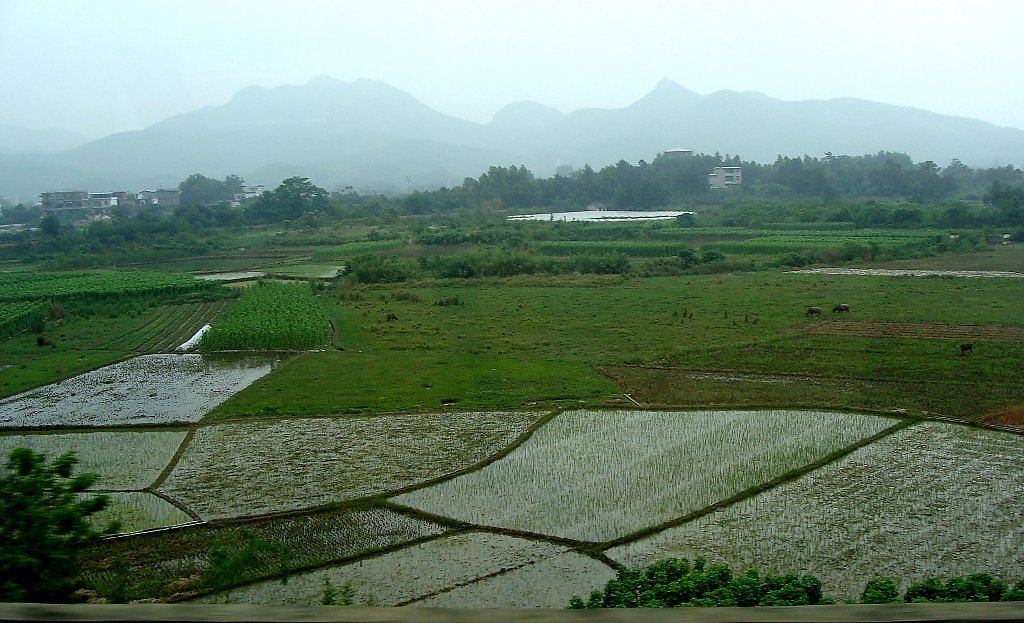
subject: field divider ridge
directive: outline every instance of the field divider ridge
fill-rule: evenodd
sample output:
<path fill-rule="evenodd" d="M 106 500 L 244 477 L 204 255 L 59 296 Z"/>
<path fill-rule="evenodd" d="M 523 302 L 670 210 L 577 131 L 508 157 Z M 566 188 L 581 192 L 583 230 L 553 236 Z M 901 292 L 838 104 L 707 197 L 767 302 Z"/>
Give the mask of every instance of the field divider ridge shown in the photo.
<path fill-rule="evenodd" d="M 734 495 L 677 518 L 604 542 L 599 545 L 602 551 L 648 537 L 673 527 L 679 526 L 732 505 L 783 484 L 797 479 L 806 474 L 837 461 L 857 450 L 920 422 L 921 418 L 907 418 L 899 421 L 894 425 L 824 456 L 817 460 L 784 473 L 766 482 L 752 486 Z M 617 567 L 623 567 L 620 563 Z"/>

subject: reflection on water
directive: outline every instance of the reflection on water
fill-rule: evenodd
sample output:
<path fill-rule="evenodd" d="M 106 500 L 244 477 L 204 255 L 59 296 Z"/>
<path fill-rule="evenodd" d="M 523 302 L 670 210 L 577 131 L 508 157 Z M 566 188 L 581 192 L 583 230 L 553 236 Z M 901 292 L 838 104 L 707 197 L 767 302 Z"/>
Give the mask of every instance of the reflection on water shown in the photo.
<path fill-rule="evenodd" d="M 0 426 L 90 426 L 167 423 L 196 421 L 215 407 L 271 371 L 278 361 L 280 356 L 240 353 L 212 354 L 159 354 L 139 356 L 52 384 L 0 400 Z"/>
<path fill-rule="evenodd" d="M 508 216 L 509 221 L 560 221 L 583 222 L 622 222 L 672 219 L 685 214 L 693 215 L 695 212 L 681 211 L 616 211 L 612 210 L 598 211 L 585 211 L 518 215 Z"/>

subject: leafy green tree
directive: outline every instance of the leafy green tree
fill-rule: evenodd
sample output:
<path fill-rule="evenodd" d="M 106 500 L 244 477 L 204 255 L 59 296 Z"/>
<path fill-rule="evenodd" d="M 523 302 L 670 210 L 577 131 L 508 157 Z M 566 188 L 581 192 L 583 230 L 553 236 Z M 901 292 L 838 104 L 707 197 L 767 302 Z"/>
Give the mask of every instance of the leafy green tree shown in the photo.
<path fill-rule="evenodd" d="M 96 475 L 91 473 L 72 474 L 77 461 L 73 453 L 61 455 L 49 463 L 44 455 L 25 448 L 15 448 L 10 452 L 6 465 L 6 473 L 0 481 L 0 601 L 63 602 L 69 600 L 78 571 L 78 552 L 82 546 L 95 540 L 100 535 L 87 520 L 90 516 L 106 507 L 108 501 L 105 496 L 86 497 L 82 495 L 96 482 Z"/>
<path fill-rule="evenodd" d="M 306 177 L 293 177 L 285 180 L 274 190 L 263 194 L 250 206 L 246 210 L 247 215 L 257 222 L 276 222 L 296 219 L 307 213 L 328 213 L 330 209 L 329 201 L 330 193 L 324 189 L 317 186 Z"/>
<path fill-rule="evenodd" d="M 40 231 L 46 236 L 50 238 L 55 238 L 59 236 L 62 230 L 62 226 L 58 217 L 53 214 L 47 214 L 41 218 L 39 226 Z"/>

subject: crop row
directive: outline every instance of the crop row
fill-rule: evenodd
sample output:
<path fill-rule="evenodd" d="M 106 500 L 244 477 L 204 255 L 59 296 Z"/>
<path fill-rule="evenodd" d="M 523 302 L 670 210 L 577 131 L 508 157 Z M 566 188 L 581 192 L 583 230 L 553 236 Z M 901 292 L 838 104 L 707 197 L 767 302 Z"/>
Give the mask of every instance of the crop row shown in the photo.
<path fill-rule="evenodd" d="M 548 241 L 537 243 L 535 249 L 539 254 L 555 256 L 588 255 L 605 255 L 620 254 L 633 257 L 665 257 L 677 255 L 688 247 L 680 244 L 642 241 L 629 242 L 597 241 Z"/>
<path fill-rule="evenodd" d="M 212 292 L 222 288 L 219 284 L 182 274 L 140 271 L 128 272 L 97 271 L 91 272 L 57 273 L 26 273 L 0 274 L 0 302 L 77 298 L 81 297 L 99 299 L 114 298 L 127 295 L 148 294 L 184 294 L 207 291 Z"/>
<path fill-rule="evenodd" d="M 238 301 L 203 337 L 200 348 L 207 350 L 301 350 L 321 347 L 331 340 L 331 328 L 327 312 L 307 285 L 288 285 L 269 282 L 260 282 L 255 286 L 244 289 Z"/>
<path fill-rule="evenodd" d="M 49 304 L 38 301 L 13 301 L 9 302 L 0 302 L 0 340 L 30 328 L 49 314 Z"/>

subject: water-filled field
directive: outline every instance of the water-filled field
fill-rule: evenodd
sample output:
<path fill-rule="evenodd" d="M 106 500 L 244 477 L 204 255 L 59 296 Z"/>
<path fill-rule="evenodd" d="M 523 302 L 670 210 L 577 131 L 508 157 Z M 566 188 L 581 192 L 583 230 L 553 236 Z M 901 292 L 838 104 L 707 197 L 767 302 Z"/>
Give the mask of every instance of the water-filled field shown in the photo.
<path fill-rule="evenodd" d="M 125 533 L 184 524 L 192 522 L 194 518 L 165 500 L 151 493 L 138 491 L 139 492 L 119 492 L 107 493 L 109 502 L 107 508 L 91 517 L 90 520 L 97 529 L 102 529 L 112 522 L 118 522 L 118 533 Z"/>
<path fill-rule="evenodd" d="M 840 599 L 859 597 L 867 579 L 876 576 L 897 578 L 910 582 L 937 575 L 956 576 L 982 571 L 1017 579 L 1024 568 L 1024 476 L 1024 437 L 952 424 L 921 423 L 877 441 L 829 465 L 763 493 L 651 537 L 607 551 L 612 558 L 630 566 L 645 565 L 665 557 L 706 557 L 740 569 L 752 566 L 776 572 L 808 572 L 819 576 L 826 588 Z"/>
<path fill-rule="evenodd" d="M 289 577 L 286 584 L 276 581 L 267 581 L 210 596 L 197 601 L 204 603 L 308 604 L 319 605 L 326 581 L 338 588 L 348 581 L 356 592 L 356 605 L 369 600 L 380 606 L 408 605 L 474 584 L 482 579 L 499 576 L 568 554 L 566 548 L 548 543 L 492 534 L 470 533 L 444 537 L 350 564 L 322 569 Z M 608 568 L 597 565 L 568 565 L 583 575 L 555 580 L 571 592 L 588 591 L 603 585 L 613 575 Z M 567 568 L 553 563 L 536 572 L 535 579 L 547 577 L 546 570 L 553 579 Z M 520 599 L 528 599 L 529 592 L 520 595 Z"/>
<path fill-rule="evenodd" d="M 186 435 L 185 431 L 154 430 L 150 431 L 99 431 L 74 433 L 24 434 L 13 433 L 0 436 L 0 456 L 5 458 L 14 447 L 25 447 L 46 455 L 50 459 L 73 450 L 78 460 L 76 472 L 92 472 L 99 476 L 94 488 L 106 490 L 140 490 L 152 484 L 170 461 Z"/>
<path fill-rule="evenodd" d="M 156 354 L 136 357 L 52 384 L 0 400 L 0 427 L 99 426 L 195 422 L 216 406 L 272 370 L 278 358 L 272 356 L 220 356 L 189 354 Z"/>
<path fill-rule="evenodd" d="M 470 522 L 602 543 L 685 515 L 794 470 L 895 424 L 893 420 L 880 417 L 804 411 L 765 411 L 619 412 L 575 411 L 560 414 L 509 455 L 479 471 L 394 498 L 396 503 Z"/>
<path fill-rule="evenodd" d="M 305 508 L 391 492 L 467 468 L 508 446 L 543 414 L 535 412 L 476 412 L 336 418 L 310 418 L 239 421 L 200 427 L 160 490 L 207 518 L 238 517 Z"/>

